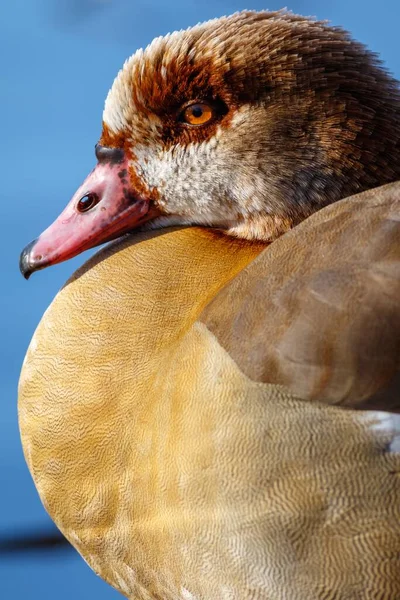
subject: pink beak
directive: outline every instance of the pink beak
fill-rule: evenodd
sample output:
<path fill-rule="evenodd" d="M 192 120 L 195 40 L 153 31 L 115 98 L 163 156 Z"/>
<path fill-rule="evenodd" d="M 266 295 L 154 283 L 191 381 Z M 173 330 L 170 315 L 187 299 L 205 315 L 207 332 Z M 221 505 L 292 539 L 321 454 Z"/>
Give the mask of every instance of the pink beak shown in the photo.
<path fill-rule="evenodd" d="M 60 216 L 35 240 L 26 246 L 20 257 L 20 269 L 26 280 L 35 271 L 69 259 L 86 250 L 120 236 L 155 216 L 151 208 L 150 199 L 141 196 L 130 187 L 128 160 L 123 150 L 96 145 L 96 155 L 99 162 L 75 194 Z"/>

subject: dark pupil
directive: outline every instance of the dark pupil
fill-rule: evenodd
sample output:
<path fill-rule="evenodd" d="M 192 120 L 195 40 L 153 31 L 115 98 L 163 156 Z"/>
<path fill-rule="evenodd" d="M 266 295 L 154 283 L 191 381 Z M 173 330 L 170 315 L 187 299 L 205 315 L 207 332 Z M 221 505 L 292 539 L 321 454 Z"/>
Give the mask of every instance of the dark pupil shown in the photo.
<path fill-rule="evenodd" d="M 98 197 L 97 195 L 93 193 L 89 193 L 81 198 L 78 203 L 77 207 L 80 212 L 85 212 L 89 210 L 95 206 L 98 202 Z"/>
<path fill-rule="evenodd" d="M 200 118 L 203 114 L 203 110 L 201 106 L 196 106 L 192 108 L 192 114 L 194 118 Z"/>

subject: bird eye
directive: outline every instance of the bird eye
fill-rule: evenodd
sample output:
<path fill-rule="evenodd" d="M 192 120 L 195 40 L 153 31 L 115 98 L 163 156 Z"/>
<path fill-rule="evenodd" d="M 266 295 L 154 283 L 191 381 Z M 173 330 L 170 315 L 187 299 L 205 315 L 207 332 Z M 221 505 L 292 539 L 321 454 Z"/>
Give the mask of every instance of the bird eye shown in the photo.
<path fill-rule="evenodd" d="M 181 120 L 185 123 L 193 126 L 197 126 L 204 125 L 208 123 L 214 118 L 215 114 L 213 107 L 205 103 L 198 102 L 190 105 L 186 107 L 183 111 L 181 115 Z"/>
<path fill-rule="evenodd" d="M 77 204 L 77 210 L 80 212 L 86 212 L 90 210 L 96 205 L 97 205 L 100 200 L 99 196 L 97 194 L 93 193 L 88 193 L 81 198 Z"/>

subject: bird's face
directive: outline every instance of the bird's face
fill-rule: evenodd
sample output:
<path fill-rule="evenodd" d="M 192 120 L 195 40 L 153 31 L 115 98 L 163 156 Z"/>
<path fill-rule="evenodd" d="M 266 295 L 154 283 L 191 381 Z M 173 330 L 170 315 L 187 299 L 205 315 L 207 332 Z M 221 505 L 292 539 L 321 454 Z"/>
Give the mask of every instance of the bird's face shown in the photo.
<path fill-rule="evenodd" d="M 21 268 L 25 276 L 37 269 L 68 259 L 85 250 L 140 227 L 156 228 L 183 224 L 211 226 L 241 238 L 271 240 L 323 205 L 343 197 L 345 178 L 340 176 L 339 164 L 347 155 L 363 125 L 361 118 L 352 121 L 345 111 L 346 101 L 337 94 L 338 80 L 332 81 L 333 62 L 347 62 L 342 47 L 351 45 L 345 33 L 302 18 L 282 13 L 254 13 L 250 12 L 216 20 L 157 39 L 144 51 L 140 50 L 127 61 L 114 82 L 105 103 L 102 134 L 96 149 L 98 164 L 76 193 L 60 217 L 36 240 L 25 249 L 21 259 Z"/>

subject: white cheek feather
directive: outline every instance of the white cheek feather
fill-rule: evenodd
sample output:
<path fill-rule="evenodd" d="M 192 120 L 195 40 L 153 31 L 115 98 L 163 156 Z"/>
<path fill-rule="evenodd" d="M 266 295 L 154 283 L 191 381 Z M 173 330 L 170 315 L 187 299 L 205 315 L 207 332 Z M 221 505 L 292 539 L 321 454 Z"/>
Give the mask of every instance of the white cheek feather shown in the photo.
<path fill-rule="evenodd" d="M 209 140 L 199 143 L 193 143 L 186 146 L 177 145 L 165 150 L 161 144 L 151 145 L 136 145 L 135 150 L 135 160 L 133 165 L 149 189 L 156 188 L 160 196 L 160 205 L 166 212 L 176 215 L 190 217 L 190 213 L 196 214 L 196 222 L 202 222 L 206 223 L 218 215 L 222 218 L 226 218 L 227 212 L 223 203 L 218 204 L 219 191 L 226 185 L 224 161 L 220 161 L 218 149 L 221 132 L 220 127 L 214 136 Z"/>

